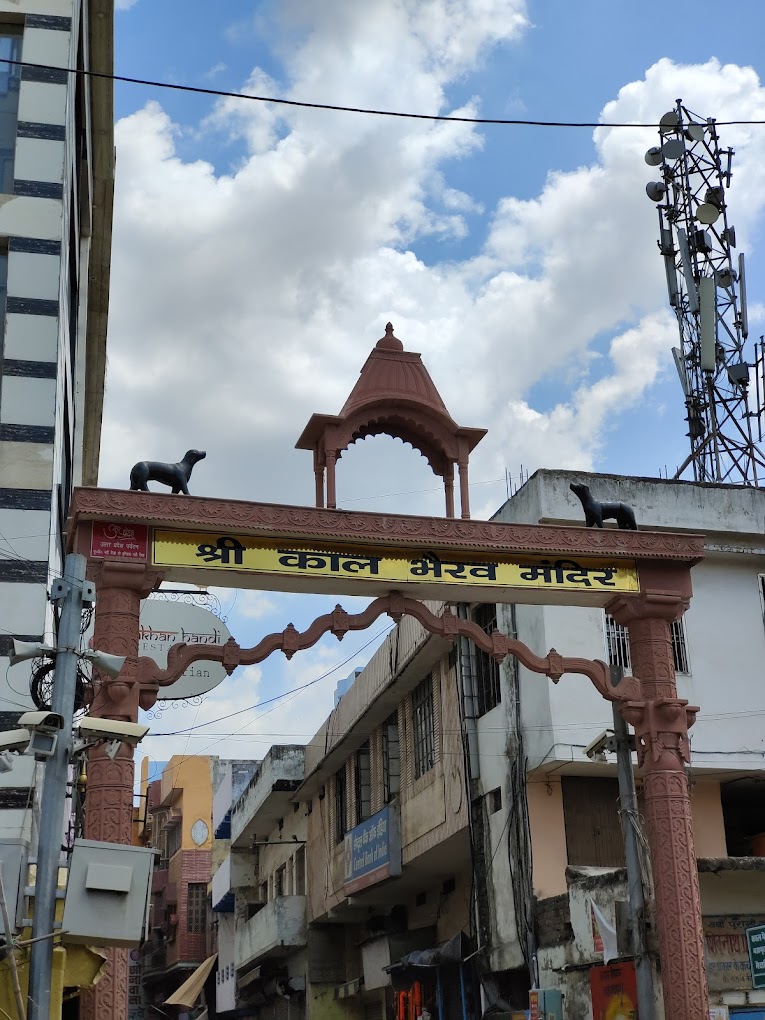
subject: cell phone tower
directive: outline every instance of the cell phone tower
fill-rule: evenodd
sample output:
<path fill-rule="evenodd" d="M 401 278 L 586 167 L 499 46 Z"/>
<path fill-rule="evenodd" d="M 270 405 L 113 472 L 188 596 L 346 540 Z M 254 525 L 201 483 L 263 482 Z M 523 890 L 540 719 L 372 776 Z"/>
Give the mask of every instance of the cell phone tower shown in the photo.
<path fill-rule="evenodd" d="M 734 257 L 735 231 L 727 218 L 726 189 L 730 186 L 733 149 L 721 149 L 715 119 L 696 116 L 677 100 L 676 107 L 660 119 L 660 144 L 648 150 L 644 158 L 649 166 L 660 167 L 661 179 L 646 184 L 647 197 L 658 204 L 660 252 L 664 259 L 669 299 L 677 317 L 681 346 L 672 349 L 684 396 L 691 452 L 674 474 L 676 479 L 691 471 L 695 481 L 765 486 L 765 455 L 762 450 L 765 347 L 762 340 L 749 344 L 744 254 Z"/>

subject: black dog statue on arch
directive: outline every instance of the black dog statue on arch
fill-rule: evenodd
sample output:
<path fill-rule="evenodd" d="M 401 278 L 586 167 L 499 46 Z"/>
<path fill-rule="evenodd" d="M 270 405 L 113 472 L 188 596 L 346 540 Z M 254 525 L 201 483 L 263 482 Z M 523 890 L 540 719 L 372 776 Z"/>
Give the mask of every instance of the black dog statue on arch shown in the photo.
<path fill-rule="evenodd" d="M 603 527 L 603 521 L 612 519 L 616 521 L 618 528 L 622 530 L 638 530 L 634 513 L 631 507 L 622 502 L 599 502 L 592 497 L 588 485 L 581 483 L 571 483 L 570 488 L 577 496 L 581 502 L 585 515 L 586 527 Z"/>
<path fill-rule="evenodd" d="M 192 449 L 187 451 L 182 460 L 174 464 L 150 461 L 146 461 L 135 464 L 130 473 L 130 490 L 149 491 L 147 481 L 156 481 L 170 487 L 173 494 L 182 493 L 189 496 L 188 484 L 194 465 L 206 457 L 206 452 Z"/>

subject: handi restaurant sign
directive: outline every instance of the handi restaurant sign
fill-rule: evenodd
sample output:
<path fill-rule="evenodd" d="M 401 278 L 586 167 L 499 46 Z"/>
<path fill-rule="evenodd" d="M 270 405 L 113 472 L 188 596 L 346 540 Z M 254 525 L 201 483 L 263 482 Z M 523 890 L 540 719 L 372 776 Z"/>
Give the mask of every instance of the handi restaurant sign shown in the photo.
<path fill-rule="evenodd" d="M 457 559 L 450 553 L 358 547 L 344 548 L 292 542 L 287 546 L 276 546 L 249 536 L 221 535 L 199 532 L 179 532 L 156 529 L 153 536 L 152 559 L 154 566 L 180 566 L 297 577 L 332 577 L 358 581 L 435 582 L 439 584 L 612 592 L 634 592 L 640 590 L 635 561 L 629 560 L 605 563 L 601 560 L 585 559 L 525 557 L 505 557 L 490 559 L 481 556 Z"/>

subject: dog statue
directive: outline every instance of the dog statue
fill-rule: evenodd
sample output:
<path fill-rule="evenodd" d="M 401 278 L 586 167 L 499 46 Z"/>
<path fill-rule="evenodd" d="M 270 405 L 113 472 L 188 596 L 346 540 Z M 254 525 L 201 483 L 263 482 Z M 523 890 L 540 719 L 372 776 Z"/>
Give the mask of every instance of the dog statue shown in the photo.
<path fill-rule="evenodd" d="M 631 507 L 621 502 L 599 502 L 591 496 L 589 487 L 582 483 L 571 483 L 570 488 L 577 496 L 581 502 L 585 515 L 586 527 L 603 527 L 603 521 L 612 519 L 616 521 L 618 528 L 622 530 L 638 530 L 634 513 Z"/>
<path fill-rule="evenodd" d="M 206 452 L 193 449 L 187 451 L 182 460 L 175 464 L 159 462 L 146 461 L 135 464 L 130 473 L 130 490 L 150 491 L 146 482 L 151 481 L 159 482 L 170 487 L 173 494 L 182 493 L 189 496 L 188 484 L 194 465 L 206 457 Z"/>

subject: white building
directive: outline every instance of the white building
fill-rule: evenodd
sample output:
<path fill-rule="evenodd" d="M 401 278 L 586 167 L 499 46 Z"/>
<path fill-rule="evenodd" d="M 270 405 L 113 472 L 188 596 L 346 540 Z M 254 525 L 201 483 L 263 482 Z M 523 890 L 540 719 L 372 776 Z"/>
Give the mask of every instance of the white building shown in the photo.
<path fill-rule="evenodd" d="M 692 570 L 693 596 L 689 610 L 672 630 L 679 695 L 701 709 L 691 734 L 693 760 L 690 771 L 694 825 L 707 944 L 710 1001 L 735 1007 L 765 1001 L 765 993 L 753 990 L 743 931 L 765 919 L 765 798 L 765 491 L 751 488 L 544 470 L 537 472 L 497 513 L 494 519 L 522 523 L 583 524 L 581 505 L 569 486 L 572 481 L 586 481 L 596 499 L 624 501 L 634 509 L 639 527 L 705 534 L 707 557 Z M 481 791 L 486 798 L 484 842 L 493 860 L 486 879 L 490 967 L 508 989 L 533 944 L 539 945 L 540 985 L 564 989 L 568 999 L 566 1015 L 589 1016 L 588 963 L 603 962 L 595 947 L 581 882 L 594 881 L 592 894 L 612 922 L 617 922 L 617 899 L 624 899 L 623 880 L 602 870 L 624 867 L 623 841 L 618 815 L 614 755 L 606 763 L 589 761 L 583 750 L 597 735 L 613 726 L 612 711 L 584 676 L 566 675 L 556 684 L 507 661 L 500 679 L 482 681 L 483 700 L 477 714 Z M 562 655 L 601 659 L 630 668 L 627 635 L 601 610 L 558 606 L 497 606 L 500 629 L 521 639 L 540 655 L 555 647 Z"/>
<path fill-rule="evenodd" d="M 0 365 L 0 728 L 8 728 L 29 704 L 29 662 L 8 669 L 12 635 L 27 640 L 53 639 L 53 627 L 46 597 L 50 582 L 62 573 L 63 536 L 72 486 L 97 482 L 105 361 L 114 165 L 112 81 L 69 71 L 73 69 L 113 72 L 113 0 L 0 0 L 0 300 L 3 326 Z M 0 808 L 26 805 L 33 761 L 20 757 L 11 772 L 0 777 Z M 7 812 L 3 816 L 4 837 L 20 834 L 23 815 L 28 836 L 28 812 L 19 810 L 18 825 Z"/>

